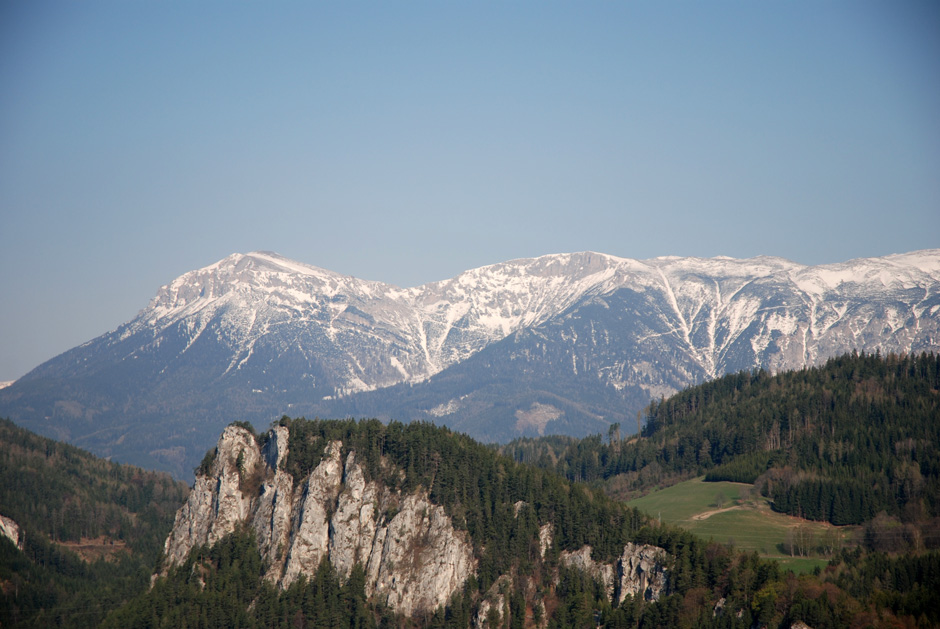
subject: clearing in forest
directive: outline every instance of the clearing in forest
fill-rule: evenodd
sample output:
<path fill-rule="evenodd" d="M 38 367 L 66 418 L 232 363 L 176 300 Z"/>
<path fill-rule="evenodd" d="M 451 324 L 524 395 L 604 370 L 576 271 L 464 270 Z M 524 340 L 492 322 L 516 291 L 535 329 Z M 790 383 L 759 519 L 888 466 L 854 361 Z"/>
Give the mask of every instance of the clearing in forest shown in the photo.
<path fill-rule="evenodd" d="M 810 521 L 775 512 L 770 507 L 769 501 L 754 490 L 753 486 L 745 483 L 719 482 L 707 483 L 700 477 L 649 494 L 628 503 L 660 521 L 681 527 L 707 540 L 733 544 L 740 549 L 750 552 L 755 551 L 764 557 L 777 559 L 785 566 L 799 572 L 807 571 L 826 564 L 828 554 L 836 551 L 855 534 L 856 527 L 836 527 L 826 523 Z"/>

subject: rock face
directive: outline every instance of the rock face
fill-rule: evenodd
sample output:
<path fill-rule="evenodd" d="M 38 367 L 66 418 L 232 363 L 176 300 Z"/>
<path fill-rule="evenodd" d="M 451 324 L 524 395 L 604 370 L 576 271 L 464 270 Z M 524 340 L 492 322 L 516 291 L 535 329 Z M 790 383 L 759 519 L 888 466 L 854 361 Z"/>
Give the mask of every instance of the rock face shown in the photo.
<path fill-rule="evenodd" d="M 553 540 L 553 527 L 551 523 L 547 523 L 540 527 L 539 536 L 540 557 L 544 558 L 548 549 L 552 546 Z"/>
<path fill-rule="evenodd" d="M 618 604 L 628 594 L 642 597 L 648 601 L 658 600 L 661 594 L 666 590 L 667 580 L 667 571 L 664 565 L 665 559 L 665 550 L 654 546 L 627 543 L 617 565 L 618 591 Z"/>
<path fill-rule="evenodd" d="M 20 535 L 20 529 L 16 522 L 10 518 L 4 516 L 0 516 L 0 535 L 7 538 L 18 548 L 22 550 L 22 541 Z"/>
<path fill-rule="evenodd" d="M 570 568 L 576 568 L 586 573 L 603 585 L 609 600 L 613 601 L 615 596 L 614 583 L 615 567 L 610 564 L 595 562 L 591 559 L 592 548 L 586 545 L 574 552 L 563 551 L 560 556 L 561 563 Z"/>
<path fill-rule="evenodd" d="M 591 576 L 603 585 L 609 599 L 619 606 L 627 595 L 637 596 L 649 601 L 657 601 L 666 589 L 668 574 L 665 564 L 666 552 L 661 548 L 648 545 L 638 545 L 631 542 L 626 544 L 622 554 L 615 564 L 596 562 L 591 559 L 592 548 L 588 545 L 575 552 L 561 552 L 560 559 L 563 565 L 580 569 Z"/>
<path fill-rule="evenodd" d="M 165 544 L 166 568 L 182 563 L 195 546 L 213 543 L 243 524 L 254 530 L 267 570 L 265 578 L 285 588 L 302 575 L 312 575 L 324 558 L 331 562 L 342 580 L 348 578 L 356 563 L 363 567 L 366 577 L 366 594 L 407 615 L 444 605 L 475 570 L 472 546 L 466 534 L 456 530 L 442 507 L 430 503 L 425 495 L 394 492 L 366 478 L 352 451 L 343 459 L 341 442 L 333 441 L 324 445 L 322 460 L 305 479 L 294 479 L 284 468 L 288 446 L 288 428 L 274 427 L 262 451 L 250 431 L 231 425 L 222 434 L 208 474 L 198 476 L 187 503 L 179 510 L 172 530 Z"/>

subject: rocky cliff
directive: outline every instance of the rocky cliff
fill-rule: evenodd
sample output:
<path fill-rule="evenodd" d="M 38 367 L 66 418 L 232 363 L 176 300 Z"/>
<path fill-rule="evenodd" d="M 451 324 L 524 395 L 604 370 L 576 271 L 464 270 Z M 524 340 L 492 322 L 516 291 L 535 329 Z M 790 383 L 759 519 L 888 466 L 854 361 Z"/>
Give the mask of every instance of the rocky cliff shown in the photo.
<path fill-rule="evenodd" d="M 631 542 L 625 545 L 622 554 L 615 563 L 594 562 L 591 557 L 592 551 L 591 546 L 585 546 L 575 552 L 562 552 L 560 558 L 561 563 L 569 567 L 575 567 L 589 574 L 604 586 L 608 599 L 616 605 L 620 604 L 626 596 L 630 595 L 650 601 L 658 601 L 661 595 L 667 593 L 668 573 L 666 566 L 666 554 L 663 549 L 645 544 L 638 545 Z"/>
<path fill-rule="evenodd" d="M 343 458 L 341 441 L 324 443 L 322 459 L 306 478 L 296 479 L 284 469 L 288 450 L 288 428 L 280 426 L 272 429 L 263 445 L 245 428 L 230 426 L 222 433 L 212 463 L 198 475 L 187 503 L 180 510 L 165 545 L 165 570 L 184 561 L 194 546 L 212 544 L 243 525 L 255 532 L 267 570 L 265 578 L 285 588 L 302 575 L 313 575 L 322 560 L 330 561 L 342 580 L 348 578 L 357 562 L 365 569 L 367 594 L 406 616 L 422 610 L 432 610 L 447 602 L 475 570 L 473 548 L 466 533 L 456 530 L 442 507 L 430 503 L 426 495 L 419 493 L 404 494 L 367 479 L 352 450 Z"/>
<path fill-rule="evenodd" d="M 364 594 L 374 602 L 406 616 L 431 612 L 451 603 L 455 594 L 467 595 L 463 587 L 472 574 L 483 587 L 471 595 L 473 610 L 467 618 L 480 628 L 495 619 L 505 619 L 510 607 L 538 616 L 537 627 L 547 622 L 546 600 L 553 600 L 558 565 L 579 568 L 601 584 L 609 600 L 618 605 L 628 594 L 654 601 L 667 591 L 667 554 L 662 548 L 626 543 L 620 555 L 595 562 L 590 544 L 575 551 L 560 549 L 555 539 L 555 521 L 539 518 L 534 501 L 485 502 L 480 517 L 469 516 L 474 497 L 465 495 L 457 517 L 463 526 L 458 530 L 444 506 L 431 502 L 427 488 L 451 483 L 448 492 L 503 492 L 495 478 L 510 472 L 504 465 L 465 475 L 463 490 L 454 475 L 487 463 L 452 445 L 465 442 L 447 435 L 430 449 L 400 447 L 405 441 L 393 439 L 384 429 L 374 437 L 389 447 L 387 456 L 369 450 L 361 434 L 382 424 L 347 433 L 310 431 L 301 419 L 277 425 L 261 438 L 239 425 L 229 425 L 201 465 L 186 504 L 180 508 L 165 544 L 165 560 L 159 577 L 185 562 L 195 548 L 212 545 L 233 533 L 250 530 L 262 557 L 263 579 L 284 590 L 303 577 L 312 578 L 324 560 L 330 563 L 341 581 L 347 581 L 358 564 L 364 576 Z M 558 493 L 532 494 L 543 506 L 544 515 L 568 509 L 554 504 L 573 491 L 559 489 Z M 436 458 L 433 474 L 412 473 L 414 461 Z M 541 484 L 517 470 L 505 482 L 518 487 L 522 481 Z M 509 551 L 538 568 L 521 570 L 518 561 L 504 561 Z M 487 548 L 495 544 L 503 549 L 497 558 Z M 422 433 L 424 442 L 440 429 Z M 344 434 L 346 443 L 327 434 Z"/>
<path fill-rule="evenodd" d="M 0 516 L 0 536 L 5 537 L 11 541 L 17 548 L 22 549 L 22 543 L 20 528 L 16 522 L 10 518 L 4 516 Z"/>

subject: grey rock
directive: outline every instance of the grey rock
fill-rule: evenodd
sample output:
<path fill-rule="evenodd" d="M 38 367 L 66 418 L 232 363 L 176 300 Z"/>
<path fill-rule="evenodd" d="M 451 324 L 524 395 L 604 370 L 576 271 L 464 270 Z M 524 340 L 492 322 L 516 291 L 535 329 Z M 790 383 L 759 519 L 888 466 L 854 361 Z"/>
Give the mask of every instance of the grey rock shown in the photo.
<path fill-rule="evenodd" d="M 332 442 L 326 447 L 325 457 L 308 477 L 302 495 L 297 503 L 296 515 L 291 533 L 291 543 L 281 584 L 286 587 L 302 574 L 313 575 L 317 569 L 322 559 L 328 555 L 330 533 L 329 528 L 329 512 L 334 508 L 339 492 L 342 479 L 341 442 Z"/>
<path fill-rule="evenodd" d="M 668 555 L 664 549 L 649 545 L 640 545 L 630 542 L 625 545 L 622 554 L 615 563 L 611 564 L 592 561 L 592 548 L 587 545 L 574 552 L 563 551 L 560 556 L 561 563 L 566 566 L 576 568 L 588 574 L 603 585 L 609 599 L 613 603 L 619 606 L 627 595 L 639 596 L 648 601 L 657 601 L 666 590 L 668 575 L 666 564 Z"/>
<path fill-rule="evenodd" d="M 13 519 L 0 515 L 0 536 L 5 537 L 11 541 L 18 549 L 22 550 L 23 545 L 23 541 L 21 538 L 21 531 L 19 526 Z"/>
<path fill-rule="evenodd" d="M 667 571 L 665 567 L 667 552 L 661 548 L 649 545 L 639 545 L 632 543 L 627 543 L 617 565 L 618 585 L 617 603 L 620 603 L 627 594 L 643 598 L 648 601 L 657 601 L 666 590 L 667 582 Z"/>
<path fill-rule="evenodd" d="M 592 549 L 588 544 L 574 552 L 563 551 L 560 556 L 561 563 L 570 568 L 576 568 L 589 575 L 595 580 L 602 584 L 609 600 L 614 602 L 614 576 L 616 572 L 615 566 L 611 564 L 596 562 L 591 559 Z"/>
<path fill-rule="evenodd" d="M 348 578 L 356 564 L 364 567 L 367 594 L 407 615 L 444 605 L 475 570 L 472 546 L 465 532 L 456 531 L 443 508 L 430 502 L 425 494 L 392 492 L 375 482 L 367 480 L 352 451 L 342 461 L 342 442 L 325 443 L 322 460 L 299 484 L 284 468 L 288 449 L 288 430 L 283 427 L 273 428 L 262 452 L 251 432 L 231 425 L 219 439 L 216 458 L 208 475 L 197 477 L 188 501 L 177 514 L 173 528 L 166 541 L 164 575 L 172 566 L 182 564 L 195 546 L 214 543 L 241 525 L 248 525 L 255 533 L 267 570 L 265 578 L 285 589 L 302 575 L 312 576 L 325 558 L 330 561 L 343 581 Z M 384 518 L 392 506 L 398 511 L 387 523 Z M 263 479 L 254 494 L 252 479 Z"/>

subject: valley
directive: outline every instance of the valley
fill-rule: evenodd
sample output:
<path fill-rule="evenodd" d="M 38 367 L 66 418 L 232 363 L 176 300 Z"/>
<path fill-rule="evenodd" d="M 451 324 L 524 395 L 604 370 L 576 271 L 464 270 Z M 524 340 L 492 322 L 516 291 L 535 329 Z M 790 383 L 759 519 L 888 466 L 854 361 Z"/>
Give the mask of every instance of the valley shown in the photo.
<path fill-rule="evenodd" d="M 2 421 L 5 446 L 0 457 L 0 511 L 21 533 L 0 540 L 0 621 L 6 626 L 126 627 L 131 626 L 265 627 L 306 626 L 431 628 L 436 627 L 693 626 L 716 627 L 940 624 L 940 608 L 933 593 L 940 584 L 939 465 L 940 356 L 925 353 L 917 356 L 851 354 L 828 360 L 824 366 L 779 374 L 738 372 L 648 405 L 640 435 L 624 435 L 613 425 L 604 436 L 522 438 L 497 448 L 432 423 L 367 420 L 309 420 L 285 416 L 260 433 L 248 422 L 231 422 L 203 456 L 190 491 L 165 476 L 114 464 Z M 858 523 L 834 525 L 833 521 L 862 515 Z M 888 451 L 876 437 L 898 444 Z M 632 494 L 628 503 L 612 496 Z"/>

